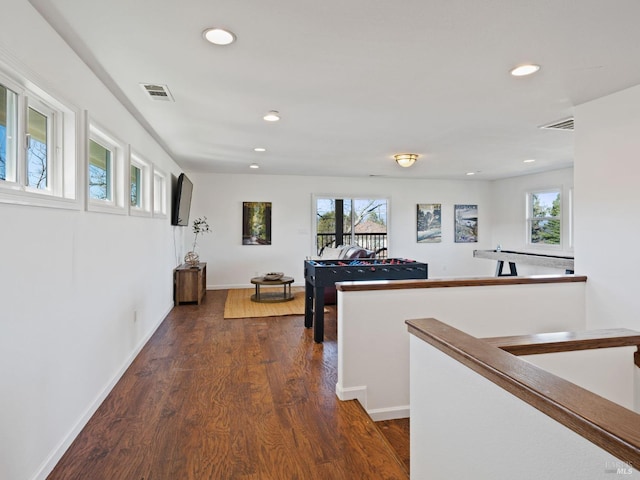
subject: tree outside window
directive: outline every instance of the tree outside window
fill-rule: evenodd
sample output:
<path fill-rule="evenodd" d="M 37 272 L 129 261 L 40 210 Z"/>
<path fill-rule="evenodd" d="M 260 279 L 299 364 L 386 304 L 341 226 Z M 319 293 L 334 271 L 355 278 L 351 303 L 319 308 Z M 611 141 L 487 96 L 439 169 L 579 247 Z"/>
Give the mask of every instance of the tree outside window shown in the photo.
<path fill-rule="evenodd" d="M 334 247 L 345 244 L 356 244 L 369 250 L 386 252 L 387 244 L 387 199 L 355 199 L 317 198 L 316 203 L 316 216 L 317 252 L 321 251 L 323 247 Z"/>
<path fill-rule="evenodd" d="M 28 145 L 27 154 L 28 186 L 38 189 L 46 189 L 48 186 L 49 156 L 49 125 L 48 116 L 30 107 L 29 106 L 27 123 L 28 127 Z"/>
<path fill-rule="evenodd" d="M 528 217 L 529 243 L 537 245 L 561 245 L 561 194 L 560 190 L 546 190 L 548 191 L 532 192 L 529 195 L 529 212 Z"/>
<path fill-rule="evenodd" d="M 141 169 L 134 165 L 131 165 L 130 170 L 130 204 L 132 207 L 139 208 L 141 207 L 141 179 L 142 175 L 141 173 Z"/>
<path fill-rule="evenodd" d="M 89 157 L 89 169 L 88 173 L 89 187 L 89 197 L 93 199 L 110 201 L 112 197 L 111 184 L 112 152 L 107 148 L 93 140 L 90 140 Z"/>

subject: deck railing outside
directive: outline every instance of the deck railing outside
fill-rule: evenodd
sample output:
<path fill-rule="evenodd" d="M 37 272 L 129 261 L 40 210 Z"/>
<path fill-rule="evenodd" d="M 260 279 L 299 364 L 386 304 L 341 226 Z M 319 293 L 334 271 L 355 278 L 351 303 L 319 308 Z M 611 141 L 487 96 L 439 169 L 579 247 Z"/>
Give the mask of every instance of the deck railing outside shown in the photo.
<path fill-rule="evenodd" d="M 377 256 L 382 258 L 386 258 L 387 246 L 387 233 L 356 233 L 353 240 L 355 244 L 361 247 L 375 252 L 379 252 Z M 320 250 L 326 246 L 331 247 L 336 247 L 336 233 L 317 233 L 317 252 L 320 253 Z M 345 243 L 350 243 L 349 237 L 352 235 L 348 234 L 345 234 L 343 240 L 340 244 Z"/>

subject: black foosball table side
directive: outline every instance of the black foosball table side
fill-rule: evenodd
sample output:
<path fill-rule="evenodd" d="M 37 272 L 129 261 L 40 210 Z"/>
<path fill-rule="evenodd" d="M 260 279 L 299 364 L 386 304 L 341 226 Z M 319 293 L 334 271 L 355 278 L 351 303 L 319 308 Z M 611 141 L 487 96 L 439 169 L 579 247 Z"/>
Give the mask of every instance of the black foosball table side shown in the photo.
<path fill-rule="evenodd" d="M 428 279 L 428 264 L 405 259 L 355 259 L 357 260 L 304 261 L 305 290 L 305 328 L 314 328 L 314 341 L 321 344 L 324 339 L 324 293 L 325 287 L 334 286 L 336 282 L 349 281 Z"/>

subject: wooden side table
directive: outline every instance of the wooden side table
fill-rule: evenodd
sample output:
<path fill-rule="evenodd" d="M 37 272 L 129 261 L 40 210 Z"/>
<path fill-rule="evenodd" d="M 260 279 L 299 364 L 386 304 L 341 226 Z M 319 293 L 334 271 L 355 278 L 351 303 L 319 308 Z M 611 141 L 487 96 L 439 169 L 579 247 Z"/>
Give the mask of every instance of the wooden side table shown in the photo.
<path fill-rule="evenodd" d="M 294 298 L 291 291 L 291 285 L 295 280 L 291 277 L 283 276 L 282 278 L 275 280 L 265 280 L 264 277 L 255 277 L 250 279 L 251 283 L 255 285 L 255 294 L 251 296 L 251 301 L 262 303 L 268 303 L 283 302 L 293 300 Z M 283 292 L 271 292 L 269 293 L 261 292 L 261 287 L 273 287 L 276 286 L 283 286 Z"/>
<path fill-rule="evenodd" d="M 200 305 L 206 293 L 206 262 L 202 262 L 195 266 L 184 264 L 174 269 L 173 273 L 174 285 L 174 305 L 178 306 L 183 303 L 196 303 Z"/>

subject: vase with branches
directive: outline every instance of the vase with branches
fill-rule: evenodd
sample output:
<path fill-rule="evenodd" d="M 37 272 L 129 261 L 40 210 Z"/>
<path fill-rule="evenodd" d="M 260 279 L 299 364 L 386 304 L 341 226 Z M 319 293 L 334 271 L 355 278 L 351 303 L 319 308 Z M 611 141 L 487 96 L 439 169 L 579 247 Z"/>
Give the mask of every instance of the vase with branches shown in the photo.
<path fill-rule="evenodd" d="M 186 263 L 192 266 L 198 266 L 199 262 L 199 256 L 196 251 L 197 241 L 199 235 L 212 232 L 205 216 L 203 217 L 199 217 L 194 220 L 192 226 L 192 230 L 194 234 L 194 238 L 192 248 L 185 256 L 185 263 Z"/>

